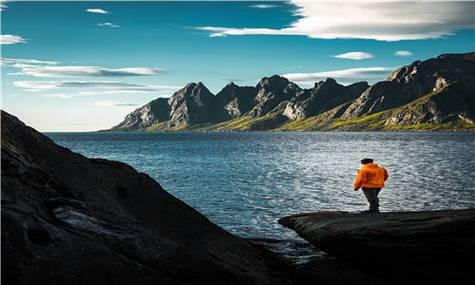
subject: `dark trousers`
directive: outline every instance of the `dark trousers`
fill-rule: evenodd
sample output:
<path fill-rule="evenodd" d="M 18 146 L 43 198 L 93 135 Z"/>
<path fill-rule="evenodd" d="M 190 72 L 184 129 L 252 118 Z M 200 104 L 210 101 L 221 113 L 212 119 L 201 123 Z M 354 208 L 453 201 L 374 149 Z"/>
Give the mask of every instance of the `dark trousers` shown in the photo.
<path fill-rule="evenodd" d="M 378 195 L 381 189 L 382 188 L 362 188 L 363 192 L 367 199 L 369 203 L 369 210 L 372 211 L 379 211 L 379 200 Z"/>

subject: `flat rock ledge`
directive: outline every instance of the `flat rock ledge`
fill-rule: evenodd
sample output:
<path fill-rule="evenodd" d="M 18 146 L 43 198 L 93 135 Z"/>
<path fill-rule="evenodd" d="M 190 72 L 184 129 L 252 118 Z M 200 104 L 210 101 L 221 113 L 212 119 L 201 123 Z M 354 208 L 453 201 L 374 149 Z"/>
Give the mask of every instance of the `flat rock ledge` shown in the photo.
<path fill-rule="evenodd" d="M 381 279 L 390 284 L 436 284 L 460 282 L 460 284 L 475 284 L 473 256 L 475 252 L 475 209 L 458 210 L 427 211 L 419 212 L 393 212 L 374 214 L 326 211 L 300 214 L 285 217 L 279 220 L 280 224 L 295 231 L 303 238 L 318 248 L 326 252 L 332 257 L 337 258 L 352 265 L 357 269 Z"/>

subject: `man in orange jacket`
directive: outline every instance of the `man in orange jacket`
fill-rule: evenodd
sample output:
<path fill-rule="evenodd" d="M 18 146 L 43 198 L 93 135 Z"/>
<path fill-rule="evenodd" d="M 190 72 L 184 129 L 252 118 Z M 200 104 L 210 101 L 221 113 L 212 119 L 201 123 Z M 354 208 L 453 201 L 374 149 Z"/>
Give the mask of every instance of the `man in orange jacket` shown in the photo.
<path fill-rule="evenodd" d="M 357 191 L 361 188 L 369 203 L 369 212 L 379 212 L 379 200 L 378 195 L 381 189 L 385 186 L 384 183 L 389 177 L 387 170 L 383 167 L 378 165 L 373 162 L 373 159 L 366 158 L 361 161 L 362 167 L 358 171 L 356 178 L 354 182 L 354 190 Z"/>

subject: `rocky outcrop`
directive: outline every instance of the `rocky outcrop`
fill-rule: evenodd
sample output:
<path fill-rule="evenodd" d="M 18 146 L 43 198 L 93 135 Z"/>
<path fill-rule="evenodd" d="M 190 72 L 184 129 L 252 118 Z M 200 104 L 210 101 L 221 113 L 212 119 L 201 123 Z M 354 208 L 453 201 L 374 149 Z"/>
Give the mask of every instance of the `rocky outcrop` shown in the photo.
<path fill-rule="evenodd" d="M 328 78 L 327 80 L 316 83 L 313 89 L 303 90 L 290 100 L 283 114 L 292 120 L 307 118 L 307 117 L 314 116 L 347 102 L 353 100 L 361 95 L 361 93 L 369 87 L 368 82 L 359 82 L 346 86 L 338 84 L 334 79 Z"/>
<path fill-rule="evenodd" d="M 235 84 L 232 82 L 227 85 L 216 95 L 217 107 L 217 112 L 222 112 L 221 120 L 223 121 L 240 117 L 245 113 L 251 110 L 254 105 L 254 99 L 257 93 L 257 88 L 253 87 L 242 87 Z"/>
<path fill-rule="evenodd" d="M 475 247 L 475 209 L 469 210 L 457 210 L 414 212 L 401 212 L 374 214 L 363 214 L 343 212 L 319 212 L 289 216 L 278 220 L 283 225 L 294 230 L 303 238 L 330 255 L 350 263 L 356 268 L 366 273 L 380 278 L 392 284 L 416 284 L 471 283 L 475 281 L 471 260 Z"/>
<path fill-rule="evenodd" d="M 273 75 L 275 76 L 262 78 L 257 85 L 258 92 L 255 98 L 256 105 L 249 111 L 248 115 L 253 117 L 257 117 L 262 116 L 267 114 L 279 105 L 281 102 L 289 100 L 297 94 L 302 89 L 285 78 L 277 75 Z"/>
<path fill-rule="evenodd" d="M 443 55 L 423 61 L 417 61 L 394 71 L 385 81 L 379 82 L 368 89 L 348 107 L 342 117 L 344 119 L 351 119 L 401 106 L 417 99 L 432 92 L 438 92 L 450 84 L 456 82 L 470 86 L 474 86 L 475 70 L 475 53 L 455 55 Z"/>
<path fill-rule="evenodd" d="M 122 122 L 116 126 L 111 129 L 114 130 L 132 130 L 143 129 L 151 126 L 158 123 L 170 120 L 170 106 L 168 103 L 168 98 L 158 98 L 128 114 Z"/>
<path fill-rule="evenodd" d="M 2 284 L 275 284 L 284 283 L 285 279 L 277 276 L 269 255 L 249 242 L 234 236 L 212 223 L 205 217 L 168 193 L 153 179 L 123 163 L 99 159 L 90 159 L 55 144 L 45 136 L 26 126 L 16 118 L 2 111 L 1 116 L 2 153 L 1 157 L 2 175 L 1 183 L 2 221 L 1 226 Z"/>

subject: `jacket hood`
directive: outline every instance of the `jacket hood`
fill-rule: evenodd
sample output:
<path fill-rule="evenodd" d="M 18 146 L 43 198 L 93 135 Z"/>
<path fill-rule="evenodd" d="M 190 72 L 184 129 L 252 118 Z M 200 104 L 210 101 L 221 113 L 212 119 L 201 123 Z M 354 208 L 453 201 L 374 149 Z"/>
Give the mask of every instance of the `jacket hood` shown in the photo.
<path fill-rule="evenodd" d="M 375 163 L 366 163 L 368 164 L 364 164 L 363 167 L 370 168 L 375 168 L 379 167 L 379 165 Z"/>

